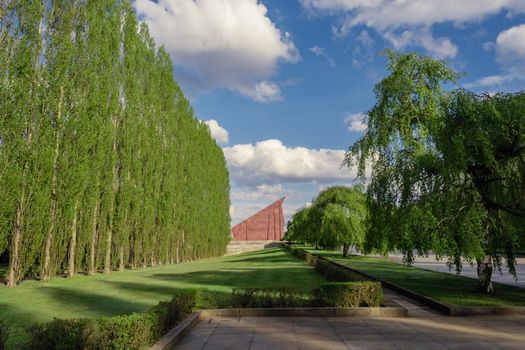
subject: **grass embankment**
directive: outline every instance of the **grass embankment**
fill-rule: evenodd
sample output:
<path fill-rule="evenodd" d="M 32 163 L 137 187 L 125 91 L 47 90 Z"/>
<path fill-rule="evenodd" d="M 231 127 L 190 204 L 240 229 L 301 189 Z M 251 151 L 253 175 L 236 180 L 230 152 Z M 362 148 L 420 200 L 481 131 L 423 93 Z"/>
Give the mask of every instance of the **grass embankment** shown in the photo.
<path fill-rule="evenodd" d="M 352 255 L 344 258 L 340 252 L 321 250 L 316 250 L 312 248 L 303 248 L 309 252 L 323 256 L 353 269 L 367 273 L 379 279 L 393 283 L 407 289 L 450 305 L 459 307 L 478 306 L 502 307 L 525 306 L 525 289 L 502 284 L 495 284 L 496 295 L 485 295 L 477 292 L 477 280 L 470 278 L 408 266 L 402 264 L 389 261 L 385 258 Z"/>
<path fill-rule="evenodd" d="M 84 276 L 80 275 L 73 278 L 55 278 L 48 282 L 25 281 L 16 288 L 10 289 L 4 285 L 0 285 L 0 320 L 4 320 L 13 326 L 10 346 L 17 349 L 27 338 L 24 328 L 35 322 L 42 322 L 56 318 L 100 317 L 127 314 L 145 309 L 156 304 L 162 300 L 169 300 L 178 288 L 207 288 L 222 307 L 228 304 L 232 287 L 290 287 L 302 290 L 309 290 L 326 281 L 310 267 L 294 257 L 288 252 L 277 247 L 260 251 L 222 258 L 175 265 L 121 272 L 114 272 L 109 275 Z"/>

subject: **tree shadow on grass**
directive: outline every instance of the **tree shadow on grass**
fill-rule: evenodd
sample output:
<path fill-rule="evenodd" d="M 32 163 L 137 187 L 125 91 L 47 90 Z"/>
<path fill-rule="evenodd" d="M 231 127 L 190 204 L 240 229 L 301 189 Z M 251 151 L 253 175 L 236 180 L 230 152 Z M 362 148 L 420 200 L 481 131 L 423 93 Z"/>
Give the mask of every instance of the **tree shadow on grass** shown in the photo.
<path fill-rule="evenodd" d="M 148 277 L 149 279 L 175 282 L 183 280 L 186 285 L 190 284 L 196 287 L 211 288 L 215 286 L 232 288 L 237 287 L 262 287 L 260 288 L 288 287 L 300 289 L 308 289 L 316 287 L 324 279 L 315 271 L 306 265 L 303 267 L 289 267 L 277 269 L 245 268 L 239 268 L 223 270 L 208 270 L 189 272 L 182 274 L 171 273 L 163 274 L 154 274 Z"/>
<path fill-rule="evenodd" d="M 151 283 L 124 282 L 122 281 L 104 281 L 104 282 L 124 291 L 128 291 L 133 290 L 152 297 L 159 301 L 165 301 L 170 300 L 179 291 L 193 288 L 186 288 L 179 286 L 166 286 L 165 284 Z M 230 293 L 228 293 L 223 291 L 211 290 L 202 286 L 202 289 L 206 289 L 206 297 L 211 296 L 217 303 L 215 306 L 206 299 L 202 300 L 198 307 L 203 308 L 228 307 L 230 303 Z"/>
<path fill-rule="evenodd" d="M 16 306 L 10 304 L 0 303 L 0 320 L 4 321 L 9 327 L 9 335 L 7 345 L 7 349 L 22 349 L 27 347 L 26 344 L 28 339 L 28 335 L 25 328 L 33 323 L 33 315 L 29 312 L 19 310 Z"/>
<path fill-rule="evenodd" d="M 74 317 L 93 317 L 97 318 L 102 317 L 119 315 L 142 311 L 150 305 L 143 302 L 126 300 L 122 298 L 87 290 L 83 291 L 60 287 L 50 287 L 42 289 L 42 293 L 46 293 L 53 297 L 60 305 L 63 305 L 63 310 L 57 308 L 55 317 L 65 318 L 72 317 L 68 315 L 74 315 Z"/>
<path fill-rule="evenodd" d="M 285 262 L 288 263 L 295 263 L 301 261 L 296 258 L 289 252 L 281 248 L 269 248 L 262 251 L 251 252 L 247 253 L 242 253 L 238 255 L 228 256 L 229 260 L 224 262 L 231 263 L 247 262 L 256 263 L 266 263 L 269 265 Z"/>

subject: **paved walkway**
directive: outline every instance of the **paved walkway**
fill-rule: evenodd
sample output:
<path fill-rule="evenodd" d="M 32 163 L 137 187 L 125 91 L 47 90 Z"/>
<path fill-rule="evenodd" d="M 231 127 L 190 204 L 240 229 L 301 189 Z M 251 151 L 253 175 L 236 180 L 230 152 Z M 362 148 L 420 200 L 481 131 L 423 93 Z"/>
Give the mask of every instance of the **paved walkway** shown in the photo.
<path fill-rule="evenodd" d="M 426 350 L 443 349 L 470 349 L 474 350 L 495 349 L 525 349 L 525 316 L 504 316 L 453 317 L 437 315 L 402 318 L 334 318 L 304 317 L 215 317 L 202 320 L 175 348 L 179 350 L 188 349 L 210 349 L 217 350 L 232 349 L 270 350 L 293 349 L 325 349 L 330 350 L 347 349 L 422 349 Z"/>
<path fill-rule="evenodd" d="M 518 276 L 518 280 L 515 280 L 513 276 L 508 272 L 506 266 L 502 266 L 502 275 L 498 271 L 494 271 L 492 279 L 493 281 L 518 287 L 525 288 L 525 258 L 517 258 L 516 272 Z M 449 270 L 446 265 L 446 261 L 437 261 L 434 256 L 429 256 L 428 258 L 420 257 L 416 258 L 414 266 L 421 268 L 443 272 L 454 274 L 456 274 L 455 269 Z M 462 268 L 461 275 L 467 277 L 477 279 L 477 273 L 476 266 L 471 267 L 468 263 L 465 262 Z M 398 262 L 402 262 L 402 255 L 389 255 L 389 259 Z"/>

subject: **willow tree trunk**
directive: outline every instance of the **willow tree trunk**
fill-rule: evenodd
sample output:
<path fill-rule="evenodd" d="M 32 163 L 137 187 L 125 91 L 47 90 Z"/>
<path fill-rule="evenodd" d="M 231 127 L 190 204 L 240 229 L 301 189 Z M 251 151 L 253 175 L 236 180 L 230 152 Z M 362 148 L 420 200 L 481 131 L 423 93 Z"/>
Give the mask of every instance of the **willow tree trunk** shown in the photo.
<path fill-rule="evenodd" d="M 343 246 L 343 257 L 347 257 L 349 249 L 350 249 L 350 244 L 346 243 L 344 243 Z"/>
<path fill-rule="evenodd" d="M 481 293 L 494 294 L 494 287 L 491 279 L 493 271 L 492 259 L 490 255 L 485 255 L 484 260 L 477 260 L 478 285 L 478 288 Z"/>
<path fill-rule="evenodd" d="M 54 238 L 54 233 L 56 225 L 57 198 L 58 168 L 58 161 L 60 150 L 61 135 L 63 131 L 62 114 L 62 109 L 64 93 L 63 87 L 61 87 L 57 111 L 56 124 L 59 130 L 56 130 L 54 155 L 53 162 L 53 172 L 51 182 L 51 190 L 50 211 L 49 216 L 50 224 L 47 235 L 44 253 L 44 259 L 42 271 L 42 280 L 48 280 L 51 276 L 51 251 Z"/>
<path fill-rule="evenodd" d="M 69 249 L 68 271 L 68 275 L 69 277 L 73 277 L 75 273 L 75 267 L 77 239 L 77 222 L 78 218 L 77 213 L 78 203 L 78 199 L 75 204 L 74 211 L 74 218 L 72 223 L 71 232 L 71 237 Z"/>
<path fill-rule="evenodd" d="M 94 275 L 96 271 L 95 267 L 96 257 L 96 246 L 98 238 L 98 228 L 97 226 L 98 222 L 99 204 L 99 200 L 97 200 L 93 209 L 92 224 L 91 240 L 90 245 L 89 262 L 88 271 L 88 275 Z"/>

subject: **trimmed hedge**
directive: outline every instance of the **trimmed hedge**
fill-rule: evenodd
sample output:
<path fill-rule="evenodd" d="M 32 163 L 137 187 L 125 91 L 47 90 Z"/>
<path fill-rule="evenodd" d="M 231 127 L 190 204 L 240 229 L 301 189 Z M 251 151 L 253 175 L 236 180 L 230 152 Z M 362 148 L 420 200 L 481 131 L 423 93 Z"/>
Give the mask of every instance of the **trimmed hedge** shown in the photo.
<path fill-rule="evenodd" d="M 356 307 L 363 306 L 376 307 L 380 306 L 383 300 L 383 292 L 380 282 L 368 282 L 333 282 L 321 284 L 319 288 L 314 291 L 315 298 L 321 306 L 341 307 Z"/>
<path fill-rule="evenodd" d="M 234 288 L 232 291 L 232 306 L 236 308 L 275 308 L 298 307 L 306 307 L 311 305 L 313 297 L 311 293 L 301 292 L 297 290 L 289 288 Z"/>
<path fill-rule="evenodd" d="M 304 292 L 288 288 L 236 288 L 232 290 L 232 306 L 236 308 L 286 308 L 309 307 L 355 307 L 364 306 L 375 307 L 380 306 L 383 301 L 383 292 L 380 282 L 362 281 L 360 282 L 333 282 L 321 284 L 320 287 L 315 289 L 310 292 Z"/>
<path fill-rule="evenodd" d="M 329 281 L 340 282 L 363 281 L 370 281 L 373 280 L 358 273 L 353 272 L 343 267 L 337 265 L 330 261 L 305 251 L 299 248 L 296 248 L 289 244 L 284 245 L 295 257 L 305 261 L 308 264 L 314 267 L 316 271 L 317 271 Z"/>
<path fill-rule="evenodd" d="M 30 336 L 29 348 L 37 350 L 100 350 L 105 349 L 118 350 L 135 350 L 146 349 L 155 341 L 174 327 L 192 313 L 196 305 L 201 292 L 196 290 L 186 290 L 176 293 L 170 302 L 162 302 L 149 310 L 141 313 L 98 319 L 55 319 L 49 322 L 35 325 L 28 329 Z"/>

